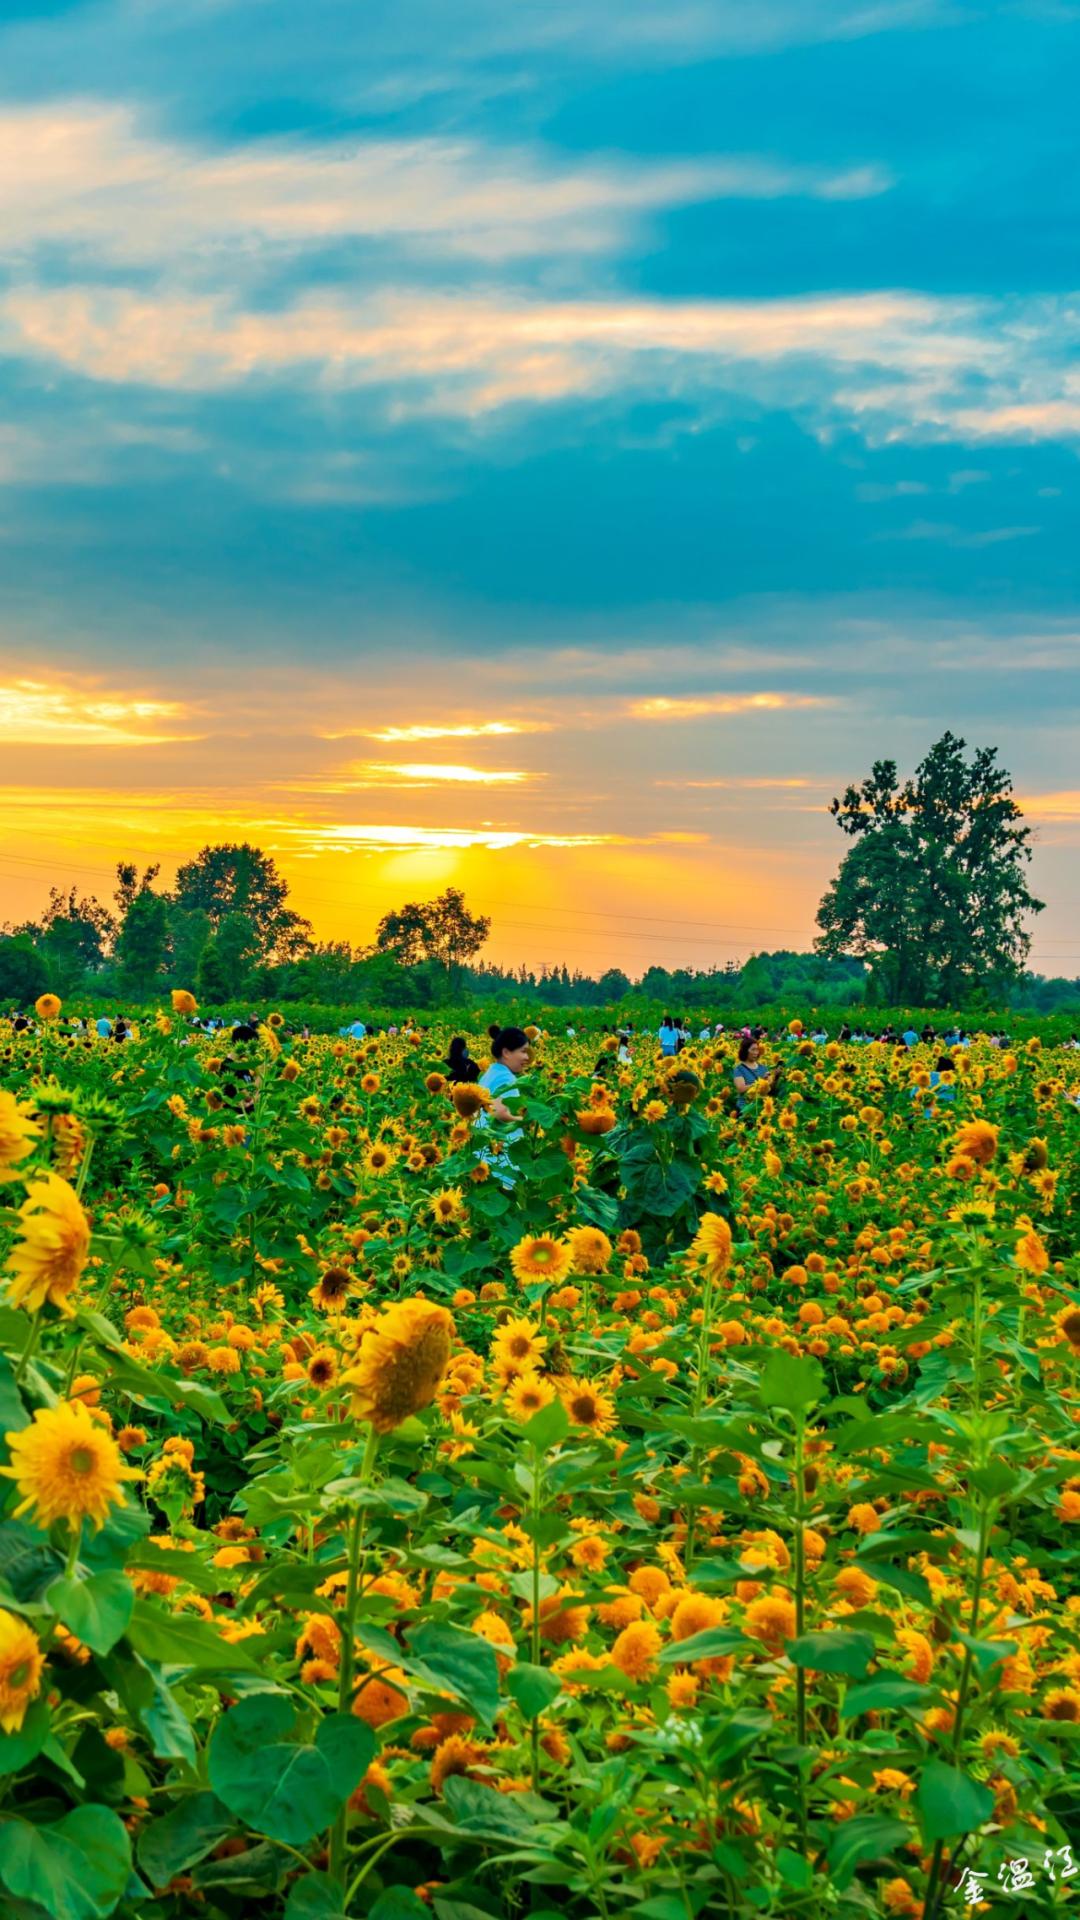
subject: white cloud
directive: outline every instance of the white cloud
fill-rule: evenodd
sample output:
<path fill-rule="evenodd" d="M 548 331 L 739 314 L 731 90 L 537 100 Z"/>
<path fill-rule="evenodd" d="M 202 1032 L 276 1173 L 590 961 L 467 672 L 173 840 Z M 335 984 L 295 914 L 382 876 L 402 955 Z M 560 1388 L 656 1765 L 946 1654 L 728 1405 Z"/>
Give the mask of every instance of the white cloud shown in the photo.
<path fill-rule="evenodd" d="M 558 161 L 539 151 L 497 148 L 465 139 L 368 137 L 304 143 L 262 141 L 215 150 L 156 137 L 126 107 L 76 100 L 0 110 L 0 249 L 8 257 L 32 257 L 42 246 L 68 246 L 115 265 L 156 265 L 190 276 L 226 257 L 234 277 L 264 255 L 357 239 L 501 260 L 608 250 L 622 239 L 628 221 L 659 209 L 717 198 L 864 198 L 887 190 L 888 176 L 870 163 L 837 170 L 792 164 L 752 154 L 687 159 Z"/>

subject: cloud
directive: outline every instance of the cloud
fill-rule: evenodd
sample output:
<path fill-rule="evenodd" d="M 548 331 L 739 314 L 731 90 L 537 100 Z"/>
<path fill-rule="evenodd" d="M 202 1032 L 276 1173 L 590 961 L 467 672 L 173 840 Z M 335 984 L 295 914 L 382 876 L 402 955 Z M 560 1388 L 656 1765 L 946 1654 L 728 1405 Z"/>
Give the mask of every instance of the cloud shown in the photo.
<path fill-rule="evenodd" d="M 160 723 L 182 720 L 189 710 L 180 703 L 84 689 L 70 685 L 20 679 L 0 685 L 0 735 L 8 745 L 54 745 L 126 748 L 201 739 L 202 735 L 161 730 Z"/>
<path fill-rule="evenodd" d="M 0 298 L 0 348 L 113 385 L 208 393 L 261 386 L 383 389 L 382 426 L 392 430 L 425 415 L 479 420 L 508 408 L 537 410 L 573 400 L 665 394 L 699 410 L 710 395 L 724 395 L 743 412 L 780 409 L 799 415 L 824 442 L 840 427 L 853 427 L 871 443 L 1080 436 L 1080 405 L 1067 397 L 1080 316 L 1065 300 L 1015 305 L 984 299 L 937 298 L 903 291 L 826 294 L 753 300 L 549 299 L 506 291 L 453 294 L 398 286 L 358 298 L 332 289 L 271 308 L 244 305 L 232 296 L 83 284 L 14 287 Z M 1043 392 L 1043 401 L 1011 404 L 1023 389 Z"/>
<path fill-rule="evenodd" d="M 522 720 L 511 722 L 499 721 L 463 723 L 405 725 L 390 725 L 375 730 L 355 729 L 323 733 L 320 737 L 331 741 L 349 738 L 365 738 L 389 744 L 402 744 L 449 739 L 495 737 L 550 730 L 549 722 Z"/>
<path fill-rule="evenodd" d="M 466 764 L 400 763 L 361 763 L 356 770 L 360 777 L 375 776 L 370 784 L 385 784 L 385 778 L 417 785 L 429 785 L 438 783 L 500 785 L 521 783 L 539 776 L 522 770 L 478 768 Z"/>
<path fill-rule="evenodd" d="M 665 722 L 697 719 L 714 716 L 727 716 L 762 711 L 783 711 L 826 707 L 836 703 L 826 697 L 774 692 L 673 697 L 651 696 L 633 701 L 626 708 L 627 715 L 632 719 Z"/>
<path fill-rule="evenodd" d="M 567 848 L 635 844 L 632 840 L 620 834 L 580 834 L 554 835 L 520 829 L 430 827 L 383 823 L 288 826 L 285 831 L 304 840 L 311 851 L 371 851 L 386 852 L 484 849 L 488 851 L 505 851 L 516 847 L 547 848 Z"/>
<path fill-rule="evenodd" d="M 251 142 L 217 150 L 158 138 L 124 105 L 75 100 L 4 108 L 0 115 L 0 227 L 6 256 L 29 257 L 46 247 L 67 246 L 114 265 L 184 264 L 189 273 L 218 259 L 234 275 L 250 269 L 261 252 L 286 254 L 336 241 L 361 240 L 503 261 L 545 254 L 589 253 L 618 243 L 628 220 L 664 208 L 723 198 L 772 199 L 797 195 L 840 201 L 879 195 L 891 184 L 885 172 L 867 163 L 838 170 L 788 164 L 750 154 L 677 160 L 557 161 L 549 154 L 434 136 L 398 139 L 357 136 L 329 141 Z"/>

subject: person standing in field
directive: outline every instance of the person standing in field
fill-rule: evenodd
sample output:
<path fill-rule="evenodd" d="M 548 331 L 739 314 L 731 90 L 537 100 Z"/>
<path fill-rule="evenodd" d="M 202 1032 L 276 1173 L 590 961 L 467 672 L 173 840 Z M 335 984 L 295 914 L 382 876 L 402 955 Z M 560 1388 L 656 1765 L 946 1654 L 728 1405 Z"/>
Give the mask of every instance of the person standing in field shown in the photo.
<path fill-rule="evenodd" d="M 674 1057 L 678 1049 L 679 1034 L 675 1023 L 669 1014 L 664 1014 L 658 1034 L 662 1057 L 667 1058 Z"/>

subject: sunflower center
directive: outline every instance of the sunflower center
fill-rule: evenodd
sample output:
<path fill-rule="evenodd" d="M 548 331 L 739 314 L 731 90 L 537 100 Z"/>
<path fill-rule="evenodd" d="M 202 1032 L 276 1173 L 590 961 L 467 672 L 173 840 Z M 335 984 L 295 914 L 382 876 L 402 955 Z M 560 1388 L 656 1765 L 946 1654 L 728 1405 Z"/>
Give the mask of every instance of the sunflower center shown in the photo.
<path fill-rule="evenodd" d="M 28 1682 L 31 1670 L 29 1661 L 24 1661 L 12 1669 L 8 1677 L 8 1687 L 16 1690 L 23 1688 Z"/>
<path fill-rule="evenodd" d="M 85 1475 L 93 1471 L 94 1457 L 91 1449 L 80 1447 L 74 1450 L 70 1457 L 70 1467 L 76 1474 Z"/>

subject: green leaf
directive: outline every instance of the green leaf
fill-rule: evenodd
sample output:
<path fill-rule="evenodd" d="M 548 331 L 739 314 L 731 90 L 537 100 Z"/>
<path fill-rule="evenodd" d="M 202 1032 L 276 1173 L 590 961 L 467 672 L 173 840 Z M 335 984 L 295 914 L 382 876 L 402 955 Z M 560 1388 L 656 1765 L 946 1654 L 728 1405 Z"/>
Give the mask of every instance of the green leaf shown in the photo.
<path fill-rule="evenodd" d="M 81 1579 L 73 1576 L 54 1581 L 46 1591 L 45 1599 L 63 1624 L 95 1654 L 106 1655 L 127 1630 L 134 1604 L 134 1588 L 123 1573 L 114 1571 L 97 1574 Z"/>
<path fill-rule="evenodd" d="M 407 1670 L 462 1699 L 485 1725 L 491 1725 L 499 1708 L 499 1675 L 495 1651 L 491 1644 L 479 1635 L 445 1623 L 422 1623 L 406 1635 L 410 1655 Z"/>
<path fill-rule="evenodd" d="M 327 1830 L 362 1777 L 375 1753 L 375 1736 L 364 1723 L 351 1714 L 334 1714 L 320 1721 L 313 1746 L 292 1739 L 297 1719 L 292 1701 L 282 1694 L 259 1693 L 242 1700 L 225 1715 L 212 1736 L 209 1752 L 209 1780 L 216 1795 L 246 1824 L 280 1841 L 299 1846 Z"/>
<path fill-rule="evenodd" d="M 533 1721 L 547 1710 L 562 1691 L 561 1681 L 558 1676 L 541 1667 L 522 1662 L 512 1667 L 505 1678 L 507 1691 L 516 1702 L 526 1720 Z"/>
<path fill-rule="evenodd" d="M 874 1652 L 873 1637 L 867 1633 L 838 1630 L 807 1633 L 787 1643 L 787 1653 L 796 1665 L 831 1674 L 840 1674 L 859 1679 L 864 1675 Z"/>
<path fill-rule="evenodd" d="M 431 1910 L 412 1890 L 404 1887 L 388 1887 L 381 1892 L 370 1910 L 367 1920 L 430 1920 Z M 290 1920 L 290 1916 L 286 1913 L 286 1920 Z"/>
<path fill-rule="evenodd" d="M 136 1599 L 127 1635 L 131 1645 L 148 1660 L 163 1664 L 204 1671 L 259 1671 L 257 1664 L 243 1646 L 227 1643 L 212 1625 L 193 1616 L 167 1613 L 151 1602 Z"/>
<path fill-rule="evenodd" d="M 934 1759 L 922 1770 L 916 1797 L 924 1838 L 928 1841 L 944 1840 L 974 1831 L 993 1815 L 994 1793 L 958 1769 Z"/>
<path fill-rule="evenodd" d="M 719 1627 L 704 1630 L 681 1641 L 670 1641 L 659 1654 L 659 1665 L 664 1666 L 688 1664 L 701 1659 L 719 1657 L 739 1651 L 744 1651 L 753 1643 L 737 1629 Z"/>
<path fill-rule="evenodd" d="M 200 1861 L 236 1828 L 236 1820 L 213 1792 L 201 1791 L 184 1797 L 165 1815 L 152 1821 L 141 1830 L 137 1844 L 138 1865 L 155 1887 L 163 1887 L 175 1876 Z"/>
<path fill-rule="evenodd" d="M 854 1563 L 872 1578 L 926 1605 L 932 1604 L 933 1595 L 929 1583 L 924 1575 L 916 1570 L 889 1563 L 882 1563 L 861 1552 Z"/>
<path fill-rule="evenodd" d="M 804 1891 L 812 1885 L 813 1873 L 811 1865 L 806 1859 L 789 1848 L 781 1846 L 776 1857 L 776 1865 L 781 1878 L 787 1885 L 799 1891 Z"/>
<path fill-rule="evenodd" d="M 1018 1642 L 1005 1640 L 980 1640 L 957 1628 L 955 1637 L 972 1653 L 978 1672 L 982 1676 L 993 1667 L 1016 1653 Z"/>
<path fill-rule="evenodd" d="M 0 1821 L 0 1881 L 14 1899 L 34 1902 L 54 1920 L 101 1920 L 115 1910 L 131 1876 L 130 1838 L 117 1814 L 99 1805 L 80 1806 L 55 1823 L 37 1826 L 22 1819 L 5 1816 Z"/>
<path fill-rule="evenodd" d="M 481 1783 L 462 1776 L 451 1776 L 444 1784 L 444 1801 L 459 1828 L 476 1836 L 498 1840 L 521 1841 L 533 1833 L 538 1813 L 550 1819 L 552 1811 L 546 1803 L 529 1794 L 505 1795 Z"/>
<path fill-rule="evenodd" d="M 51 1723 L 49 1710 L 45 1700 L 38 1699 L 31 1704 L 19 1729 L 11 1732 L 0 1732 L 0 1778 L 16 1773 L 31 1763 L 41 1751 L 49 1736 Z"/>
<path fill-rule="evenodd" d="M 841 1708 L 842 1717 L 849 1719 L 873 1711 L 904 1710 L 920 1711 L 932 1696 L 932 1690 L 904 1677 L 880 1676 L 847 1690 Z"/>
<path fill-rule="evenodd" d="M 15 1373 L 7 1354 L 0 1352 L 0 1444 L 5 1434 L 21 1430 L 29 1424 L 30 1418 L 15 1380 Z"/>
<path fill-rule="evenodd" d="M 568 1436 L 570 1426 L 569 1417 L 561 1401 L 557 1397 L 531 1417 L 522 1428 L 522 1437 L 532 1446 L 545 1450 L 562 1441 Z"/>
<path fill-rule="evenodd" d="M 759 1380 L 759 1395 L 764 1406 L 797 1413 L 815 1405 L 823 1396 L 825 1388 L 824 1376 L 820 1363 L 810 1358 L 777 1349 L 769 1354 Z"/>
<path fill-rule="evenodd" d="M 309 1873 L 293 1884 L 285 1907 L 284 1920 L 346 1920 L 342 1890 L 326 1873 Z M 421 1913 L 429 1920 L 430 1911 L 418 1903 Z"/>
<path fill-rule="evenodd" d="M 891 1817 L 876 1815 L 858 1816 L 843 1822 L 830 1843 L 827 1857 L 832 1883 L 841 1892 L 849 1886 L 858 1866 L 872 1860 L 884 1859 L 911 1838 L 911 1830 L 904 1822 Z"/>

